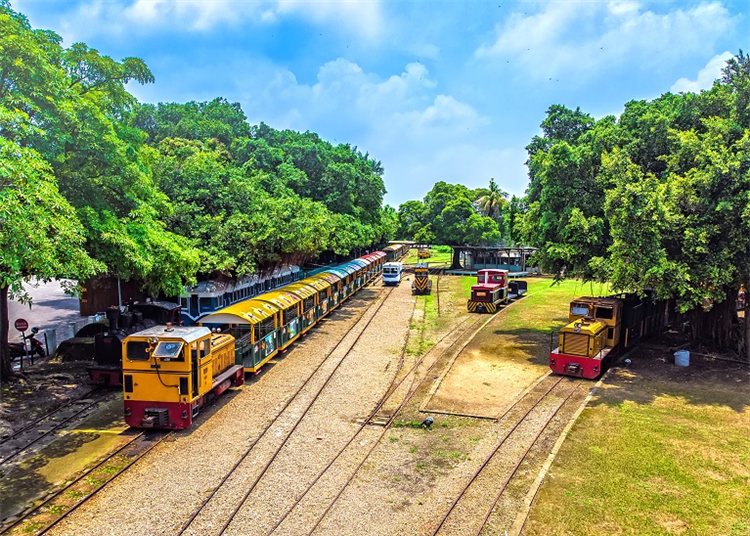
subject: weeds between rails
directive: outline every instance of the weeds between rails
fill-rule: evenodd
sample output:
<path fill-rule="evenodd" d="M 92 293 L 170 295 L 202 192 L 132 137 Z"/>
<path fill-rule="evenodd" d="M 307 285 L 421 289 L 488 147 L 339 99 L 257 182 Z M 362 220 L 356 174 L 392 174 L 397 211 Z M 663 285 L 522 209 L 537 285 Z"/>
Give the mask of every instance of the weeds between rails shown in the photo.
<path fill-rule="evenodd" d="M 547 400 L 551 392 L 560 384 L 564 377 L 558 377 L 542 396 L 538 398 L 524 414 L 504 435 L 472 477 L 457 496 L 432 533 L 432 536 L 436 536 L 440 533 L 451 514 L 455 511 L 458 504 L 473 484 L 487 467 L 504 444 L 533 411 L 541 405 L 543 401 Z M 573 383 L 574 386 L 545 421 L 541 428 L 530 442 L 501 486 L 490 506 L 485 512 L 481 522 L 474 532 L 475 536 L 479 536 L 509 484 L 530 451 L 542 434 L 583 382 L 579 380 L 568 380 L 567 384 Z M 512 411 L 528 394 L 515 402 L 500 418 L 501 420 Z"/>
<path fill-rule="evenodd" d="M 411 399 L 416 392 L 420 384 L 415 385 L 416 379 L 416 372 L 412 378 L 412 383 L 408 389 L 407 394 L 390 417 L 384 426 L 381 435 L 376 439 L 371 447 L 357 466 L 354 471 L 307 534 L 311 536 L 335 505 L 342 494 L 353 481 L 359 471 L 369 458 L 379 444 L 381 439 L 392 426 L 396 416 Z M 419 360 L 415 364 L 390 393 L 387 394 L 386 401 L 412 372 L 424 361 L 424 358 L 446 338 L 471 319 L 467 318 L 447 334 L 429 351 Z M 448 353 L 449 350 L 462 340 L 462 336 L 469 332 L 484 320 L 480 318 L 473 321 L 472 325 L 462 332 L 461 336 L 457 339 L 437 357 L 425 372 L 424 377 L 432 370 L 442 356 Z M 342 455 L 344 451 L 364 428 L 364 424 L 354 436 L 338 454 L 336 460 Z M 305 494 L 307 494 L 315 483 L 322 476 L 322 472 L 313 484 L 306 490 Z M 495 313 L 490 319 L 494 318 L 499 313 Z M 381 409 L 376 407 L 375 413 Z M 298 502 L 302 500 L 303 495 Z M 369 422 L 365 421 L 365 425 Z"/>
<path fill-rule="evenodd" d="M 308 533 L 312 535 L 328 514 L 346 489 L 352 482 L 361 468 L 369 458 L 392 425 L 399 411 L 409 402 L 416 392 L 421 382 L 415 386 L 416 378 L 416 372 L 412 377 L 412 382 L 405 396 L 384 426 L 383 431 L 350 476 Z M 271 532 L 277 529 L 296 506 L 312 488 L 322 476 L 344 452 L 370 420 L 368 418 L 344 447 L 339 452 L 336 456 L 317 477 L 295 504 L 273 528 Z M 469 327 L 435 359 L 425 372 L 423 380 L 435 366 L 442 356 L 446 355 L 450 349 L 462 340 L 464 335 L 472 330 L 479 324 L 487 325 L 505 309 L 494 313 L 487 321 L 481 318 L 475 319 Z M 444 340 L 451 335 L 467 322 L 471 321 L 471 318 L 466 318 L 438 341 L 430 350 L 418 360 L 396 386 L 386 396 L 386 400 L 398 389 L 403 381 L 423 363 L 425 358 Z M 459 354 L 473 339 L 477 332 L 470 336 L 459 350 Z M 374 410 L 373 415 L 380 411 L 380 406 Z"/>
<path fill-rule="evenodd" d="M 320 369 L 341 345 L 348 334 L 348 331 L 328 354 L 328 356 L 319 363 L 305 381 L 287 401 L 269 424 L 252 443 L 212 491 L 202 502 L 180 529 L 178 535 L 183 535 L 231 476 L 276 423 L 286 410 L 313 378 Z M 385 291 L 387 295 L 379 302 L 375 311 L 356 338 L 314 397 L 303 414 L 299 417 L 292 430 L 288 433 L 287 440 L 292 434 L 319 396 L 334 374 L 371 322 L 395 288 L 383 288 L 375 299 L 379 299 Z M 241 502 L 241 506 L 260 480 L 281 449 L 286 443 L 286 439 L 266 465 Z M 355 326 L 359 324 L 376 302 L 373 302 L 357 319 Z M 238 507 L 220 532 L 223 533 L 240 508 Z"/>
<path fill-rule="evenodd" d="M 39 417 L 19 430 L 13 431 L 11 434 L 0 439 L 0 446 L 15 439 L 41 422 L 59 412 L 63 409 L 80 401 L 87 398 L 93 394 L 101 390 L 104 387 L 98 386 L 75 398 Z"/>

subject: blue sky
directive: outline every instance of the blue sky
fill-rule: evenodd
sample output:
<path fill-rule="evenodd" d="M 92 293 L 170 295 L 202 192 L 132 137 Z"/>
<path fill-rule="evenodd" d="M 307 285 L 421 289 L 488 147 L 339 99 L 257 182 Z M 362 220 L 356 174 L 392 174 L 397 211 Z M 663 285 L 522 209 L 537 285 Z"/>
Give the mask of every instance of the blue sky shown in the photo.
<path fill-rule="evenodd" d="M 156 84 L 128 87 L 143 103 L 205 101 L 220 96 L 240 103 L 252 125 L 262 121 L 277 129 L 312 130 L 333 143 L 350 143 L 384 163 L 388 203 L 396 207 L 408 199 L 421 199 L 438 180 L 461 183 L 473 188 L 486 185 L 492 176 L 507 193 L 522 195 L 527 185 L 525 145 L 537 134 L 550 104 L 578 107 L 597 118 L 621 112 L 627 100 L 655 98 L 666 92 L 697 91 L 710 87 L 728 56 L 750 49 L 750 1 L 656 2 L 554 1 L 353 1 L 101 0 L 12 0 L 13 8 L 27 15 L 33 27 L 53 30 L 63 37 L 65 46 L 81 41 L 116 59 L 131 56 L 142 57 L 155 75 Z"/>

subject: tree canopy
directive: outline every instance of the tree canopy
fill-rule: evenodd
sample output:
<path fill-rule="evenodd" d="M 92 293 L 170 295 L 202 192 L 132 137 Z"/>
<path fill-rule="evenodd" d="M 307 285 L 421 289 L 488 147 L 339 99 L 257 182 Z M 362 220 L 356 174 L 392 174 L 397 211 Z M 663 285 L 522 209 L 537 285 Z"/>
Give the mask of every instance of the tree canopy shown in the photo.
<path fill-rule="evenodd" d="M 474 192 L 462 185 L 455 185 L 438 181 L 422 201 L 409 201 L 399 206 L 399 237 L 425 243 L 433 243 L 453 246 L 468 245 L 494 245 L 501 239 L 501 232 L 497 221 L 491 217 L 479 215 L 477 208 L 477 200 L 490 194 L 483 191 Z M 458 250 L 453 258 L 453 266 L 458 266 Z"/>
<path fill-rule="evenodd" d="M 572 274 L 590 280 L 609 281 L 616 290 L 641 292 L 652 288 L 660 298 L 675 299 L 680 312 L 690 312 L 694 335 L 707 334 L 720 346 L 737 339 L 732 320 L 738 290 L 750 281 L 750 59 L 742 53 L 730 60 L 711 89 L 699 93 L 666 94 L 652 101 L 630 101 L 619 118 L 608 116 L 596 121 L 586 114 L 557 105 L 550 108 L 542 125 L 543 136 L 534 138 L 527 148 L 530 181 L 524 211 L 515 227 L 526 242 L 540 248 L 536 260 L 547 270 Z M 738 339 L 749 353 L 747 335 Z"/>
<path fill-rule="evenodd" d="M 239 104 L 220 98 L 207 102 L 141 104 L 126 90 L 126 83 L 153 83 L 155 78 L 142 60 L 130 57 L 118 61 L 80 42 L 65 48 L 56 33 L 32 28 L 27 19 L 0 0 L 0 219 L 0 356 L 5 372 L 9 372 L 7 297 L 23 293 L 23 282 L 28 279 L 87 278 L 98 273 L 138 282 L 152 295 L 176 296 L 197 278 L 225 274 L 233 277 L 270 269 L 284 262 L 301 262 L 325 252 L 343 255 L 393 239 L 397 224 L 396 211 L 381 204 L 385 193 L 382 164 L 348 144 L 332 145 L 311 132 L 278 131 L 265 124 L 250 126 Z"/>

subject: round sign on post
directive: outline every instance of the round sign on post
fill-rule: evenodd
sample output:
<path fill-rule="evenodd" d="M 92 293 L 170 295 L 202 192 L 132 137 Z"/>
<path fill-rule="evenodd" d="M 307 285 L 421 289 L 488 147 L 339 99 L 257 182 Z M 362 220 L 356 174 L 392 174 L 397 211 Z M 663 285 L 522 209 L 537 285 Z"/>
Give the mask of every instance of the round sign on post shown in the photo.
<path fill-rule="evenodd" d="M 14 325 L 16 330 L 23 332 L 27 330 L 28 330 L 29 326 L 28 322 L 24 319 L 18 318 L 20 319 L 16 319 Z"/>

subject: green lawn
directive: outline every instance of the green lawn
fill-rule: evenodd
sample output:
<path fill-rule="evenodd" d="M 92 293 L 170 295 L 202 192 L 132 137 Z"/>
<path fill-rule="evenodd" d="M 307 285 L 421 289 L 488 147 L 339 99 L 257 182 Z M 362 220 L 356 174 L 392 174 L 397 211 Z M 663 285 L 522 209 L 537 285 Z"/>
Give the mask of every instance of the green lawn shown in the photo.
<path fill-rule="evenodd" d="M 750 535 L 750 412 L 747 370 L 729 366 L 730 374 L 707 371 L 676 370 L 673 364 L 642 355 L 642 369 L 615 371 L 581 415 L 557 456 L 535 500 L 524 534 L 528 536 L 557 534 L 598 535 Z"/>

